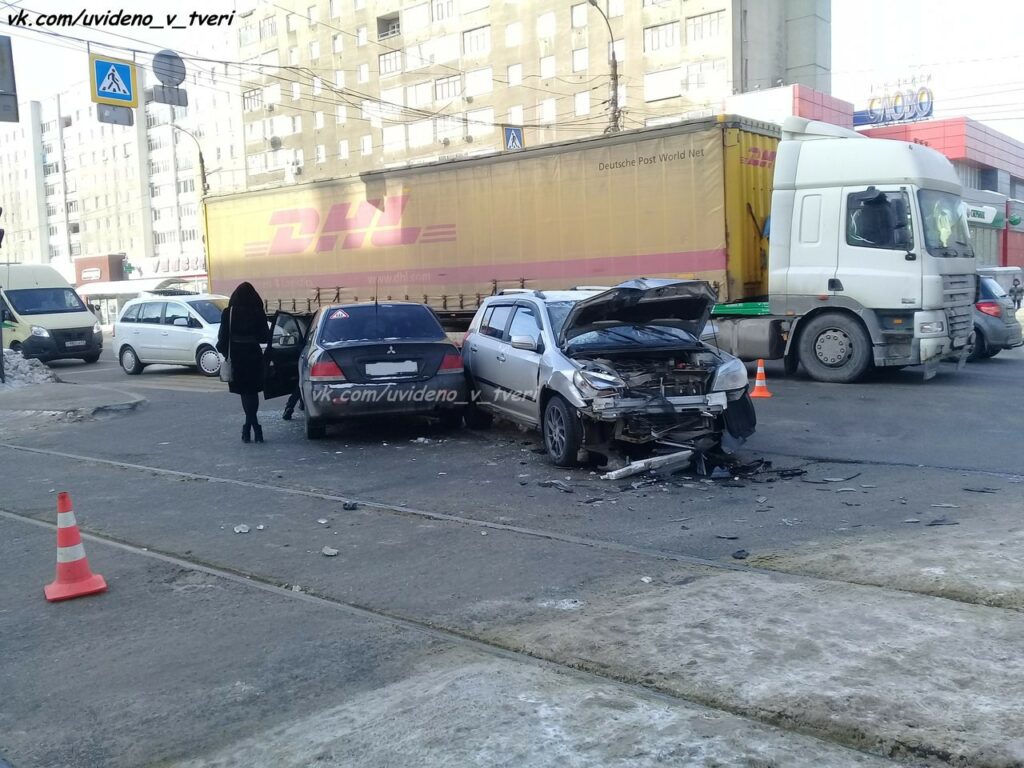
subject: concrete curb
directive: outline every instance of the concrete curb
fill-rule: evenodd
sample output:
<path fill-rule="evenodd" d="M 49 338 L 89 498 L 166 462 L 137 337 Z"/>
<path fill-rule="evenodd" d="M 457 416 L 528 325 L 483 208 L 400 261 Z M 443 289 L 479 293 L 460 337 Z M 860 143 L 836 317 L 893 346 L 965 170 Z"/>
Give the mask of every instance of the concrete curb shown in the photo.
<path fill-rule="evenodd" d="M 102 398 L 93 398 L 94 404 L 87 401 L 81 404 L 70 403 L 64 407 L 30 407 L 0 408 L 0 417 L 5 413 L 23 415 L 41 415 L 76 420 L 81 420 L 109 414 L 126 414 L 134 412 L 145 406 L 149 402 L 146 398 L 117 389 L 103 388 L 104 393 L 109 396 L 123 398 L 112 402 L 95 402 Z M 60 386 L 82 390 L 93 389 L 93 385 L 83 385 L 62 382 Z"/>

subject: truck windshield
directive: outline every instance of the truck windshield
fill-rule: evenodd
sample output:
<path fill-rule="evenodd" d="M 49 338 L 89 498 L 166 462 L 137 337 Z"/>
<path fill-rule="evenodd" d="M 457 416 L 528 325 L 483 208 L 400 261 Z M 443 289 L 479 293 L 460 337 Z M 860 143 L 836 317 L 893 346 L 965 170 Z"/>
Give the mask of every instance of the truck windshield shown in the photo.
<path fill-rule="evenodd" d="M 959 197 L 953 194 L 931 190 L 919 190 L 918 194 L 923 219 L 925 246 L 932 256 L 941 258 L 974 257 L 974 251 L 971 245 L 965 212 Z"/>
<path fill-rule="evenodd" d="M 41 288 L 10 290 L 5 293 L 14 311 L 21 315 L 37 315 L 78 312 L 87 310 L 85 306 L 72 288 Z"/>

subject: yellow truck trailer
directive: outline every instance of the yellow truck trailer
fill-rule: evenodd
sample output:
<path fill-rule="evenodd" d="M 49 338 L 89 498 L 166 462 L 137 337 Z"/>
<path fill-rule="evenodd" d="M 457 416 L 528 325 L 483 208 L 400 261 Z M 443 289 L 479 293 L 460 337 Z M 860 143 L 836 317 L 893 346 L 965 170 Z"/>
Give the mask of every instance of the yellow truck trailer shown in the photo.
<path fill-rule="evenodd" d="M 400 299 L 427 303 L 444 315 L 472 315 L 482 298 L 504 288 L 556 289 L 585 284 L 611 285 L 637 276 L 699 278 L 714 283 L 723 302 L 767 296 L 767 245 L 760 232 L 769 210 L 778 127 L 725 116 L 488 156 L 392 169 L 352 177 L 207 198 L 205 206 L 208 267 L 213 291 L 227 293 L 243 279 L 252 282 L 271 307 L 306 309 L 334 300 Z"/>

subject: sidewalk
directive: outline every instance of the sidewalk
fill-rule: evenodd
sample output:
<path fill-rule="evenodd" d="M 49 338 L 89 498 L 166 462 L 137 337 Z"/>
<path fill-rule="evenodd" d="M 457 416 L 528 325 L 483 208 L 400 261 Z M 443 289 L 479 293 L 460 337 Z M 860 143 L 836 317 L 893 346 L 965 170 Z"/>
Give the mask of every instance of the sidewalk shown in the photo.
<path fill-rule="evenodd" d="M 57 383 L 46 383 L 26 386 L 10 390 L 0 390 L 0 413 L 13 411 L 67 414 L 84 417 L 106 412 L 132 411 L 147 403 L 144 398 L 105 386 Z"/>

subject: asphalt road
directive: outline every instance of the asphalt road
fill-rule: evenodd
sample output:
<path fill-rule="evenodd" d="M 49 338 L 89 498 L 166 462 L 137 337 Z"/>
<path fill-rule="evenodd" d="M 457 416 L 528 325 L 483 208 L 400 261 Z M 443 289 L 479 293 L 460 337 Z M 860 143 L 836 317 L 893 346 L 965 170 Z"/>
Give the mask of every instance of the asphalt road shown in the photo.
<path fill-rule="evenodd" d="M 537 435 L 501 425 L 483 432 L 445 431 L 426 422 L 378 422 L 339 429 L 323 442 L 306 442 L 300 421 L 280 421 L 281 400 L 264 405 L 265 445 L 240 443 L 241 407 L 221 383 L 182 369 L 154 367 L 128 378 L 107 354 L 97 365 L 54 364 L 62 379 L 141 394 L 150 402 L 134 414 L 71 424 L 42 421 L 3 436 L 0 517 L 0 636 L 5 637 L 0 689 L 10 691 L 0 718 L 0 757 L 15 766 L 195 764 L 470 765 L 641 764 L 691 741 L 718 745 L 711 753 L 675 753 L 678 764 L 873 765 L 865 751 L 912 763 L 945 764 L 943 746 L 913 752 L 905 735 L 879 735 L 848 705 L 850 723 L 830 733 L 831 714 L 807 714 L 797 737 L 784 725 L 794 713 L 714 692 L 710 683 L 692 689 L 575 645 L 567 657 L 544 643 L 559 631 L 533 629 L 556 614 L 621 595 L 625 584 L 661 584 L 677 590 L 741 567 L 737 578 L 769 578 L 731 555 L 742 548 L 756 559 L 883 541 L 904 535 L 910 520 L 948 516 L 979 525 L 1020 505 L 1023 351 L 1015 350 L 957 372 L 949 365 L 928 383 L 913 368 L 851 386 L 823 385 L 767 368 L 773 399 L 758 401 L 759 429 L 741 454 L 806 473 L 790 479 L 771 472 L 724 483 L 683 476 L 650 484 L 602 481 L 590 469 L 557 470 L 542 457 Z M 108 595 L 55 606 L 42 602 L 40 586 L 51 577 L 54 490 L 71 491 L 94 565 L 112 584 Z M 626 726 L 621 714 L 653 708 L 679 729 L 658 731 L 622 754 L 573 741 Z M 558 711 L 561 732 L 550 730 L 555 703 L 594 699 L 616 705 Z M 398 736 L 382 728 L 402 700 L 417 700 Z M 343 734 L 378 734 L 375 740 L 324 741 L 325 723 Z M 463 695 L 432 723 L 424 714 L 455 691 Z M 524 701 L 547 702 L 509 716 L 511 689 Z M 523 747 L 532 740 L 539 746 L 575 745 L 568 756 Z M 924 529 L 924 548 L 950 534 L 942 526 Z M 523 651 L 555 663 L 523 671 Z M 714 734 L 693 724 L 720 718 Z M 571 493 L 538 484 L 563 479 Z M 491 690 L 482 681 L 507 680 L 509 688 Z M 361 714 L 336 709 L 358 700 Z M 361 721 L 377 706 L 380 720 Z M 860 728 L 872 738 L 849 737 Z"/>

